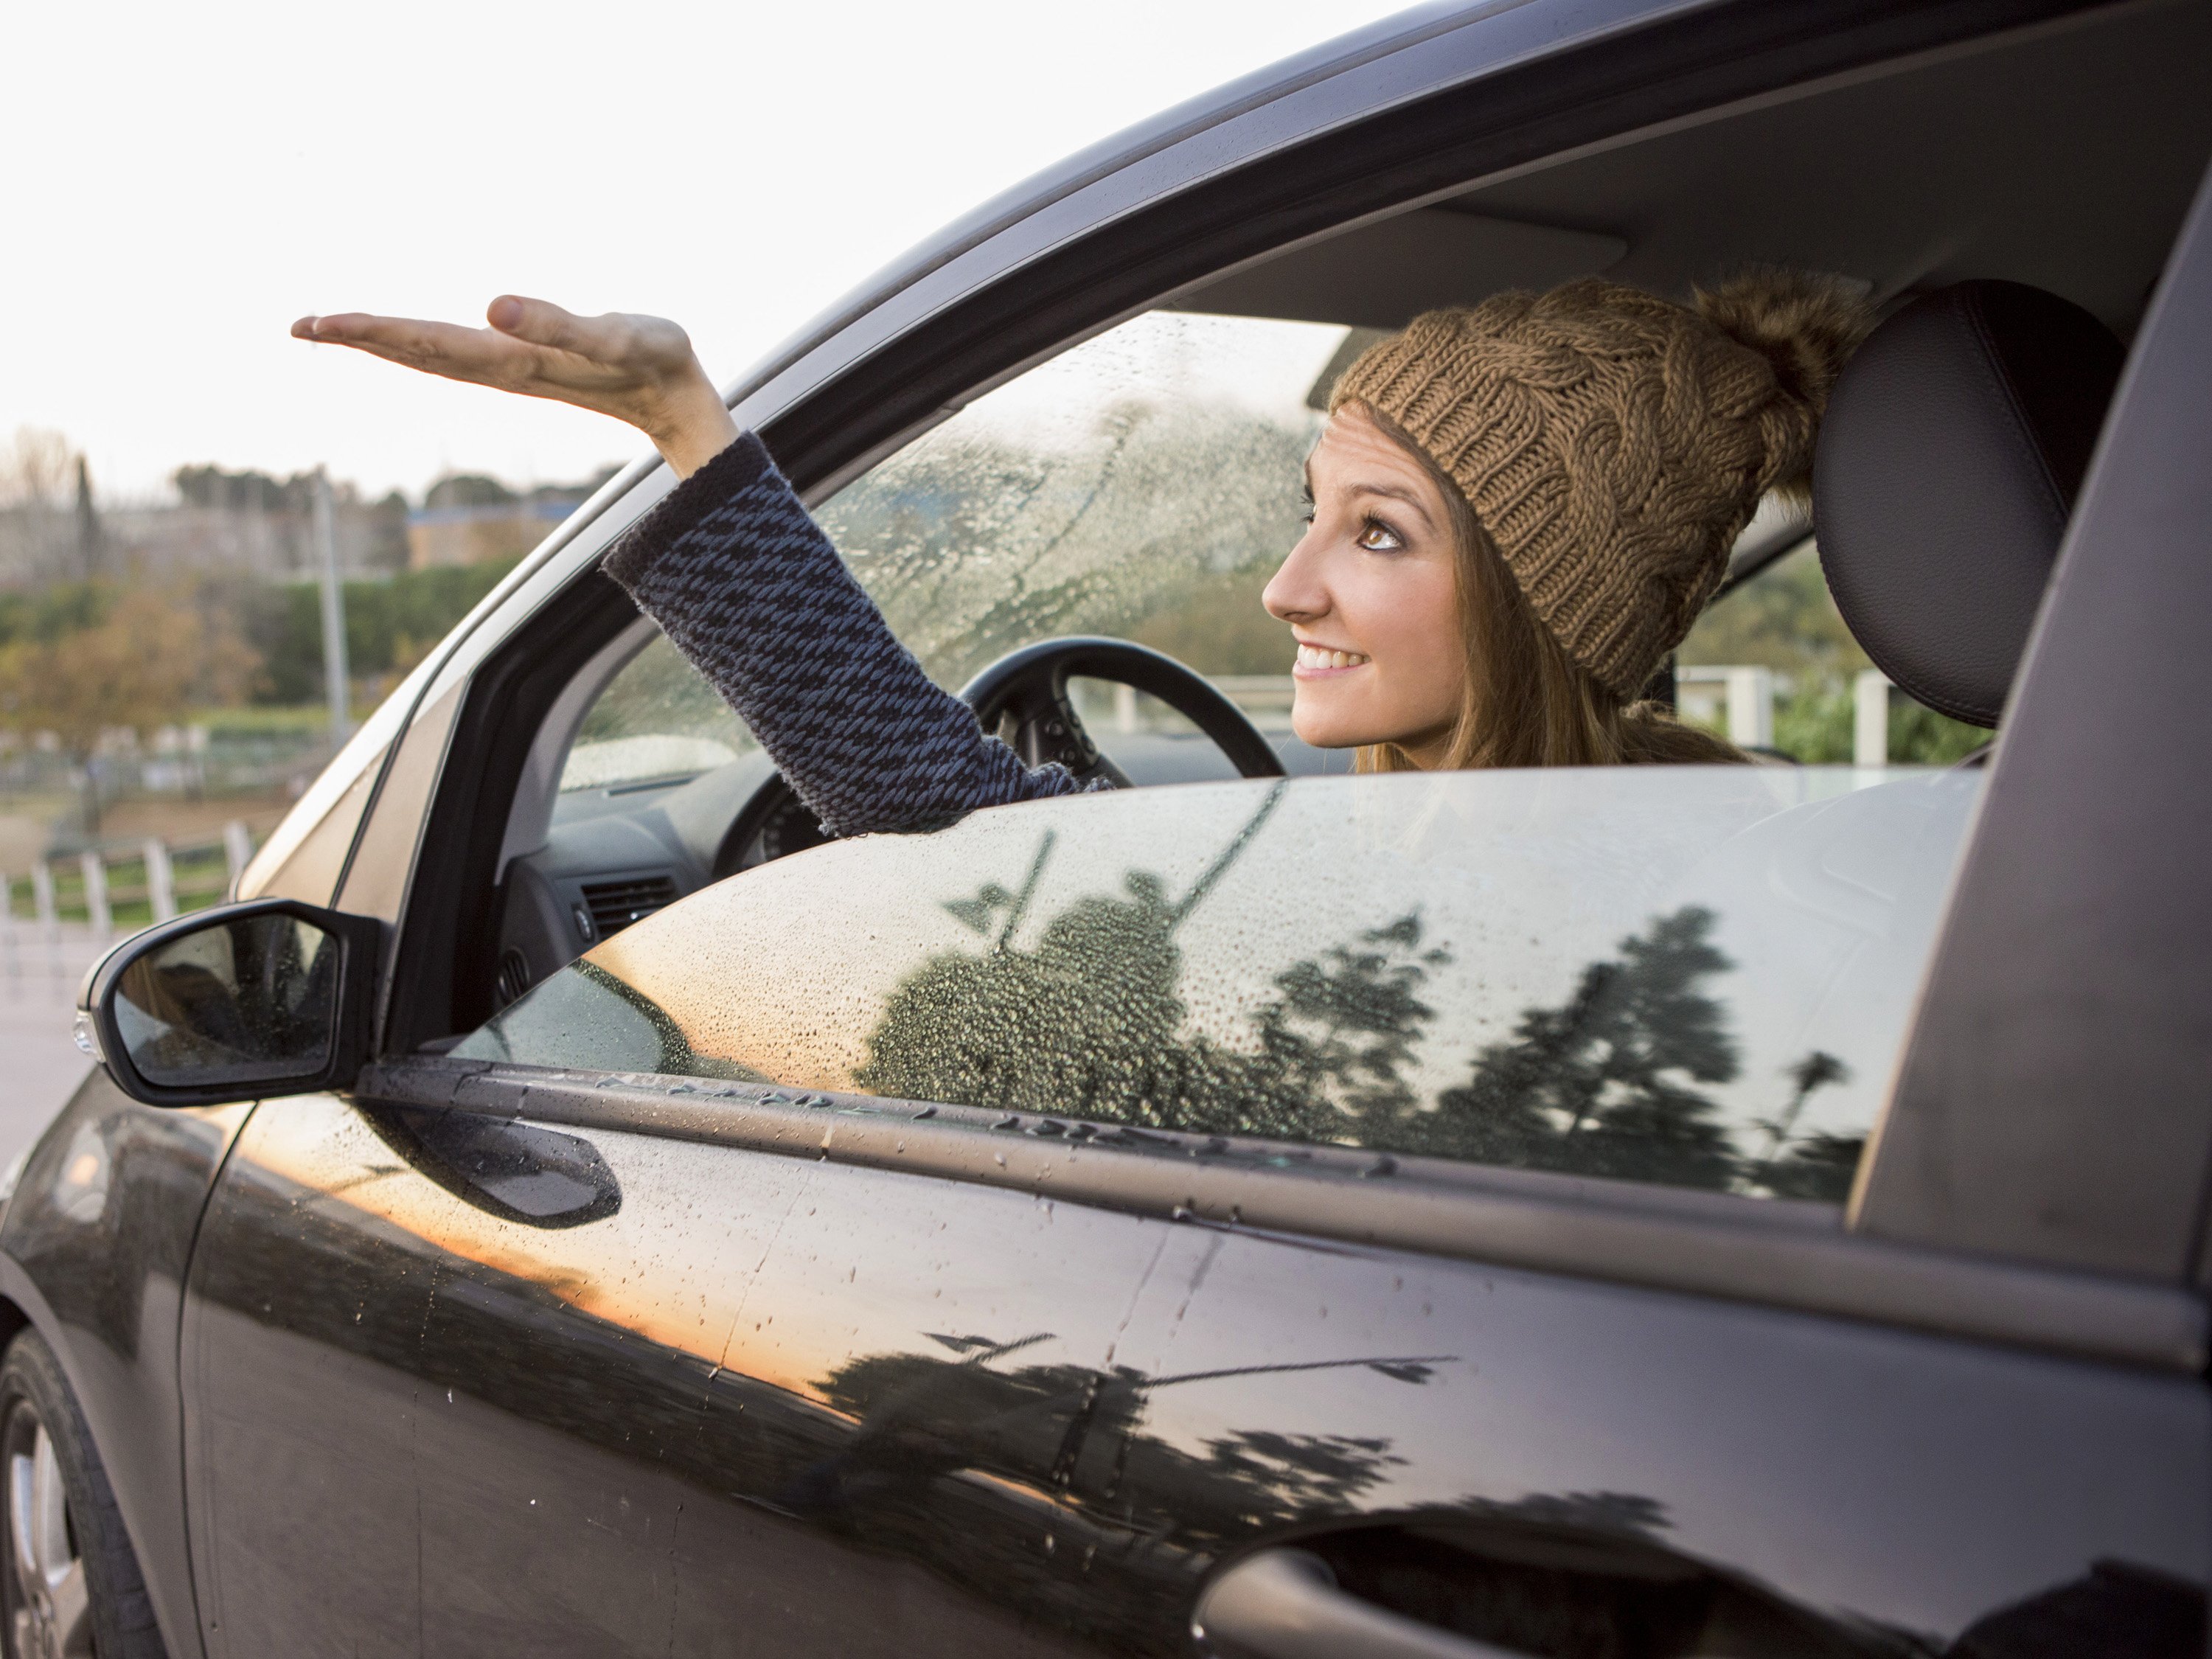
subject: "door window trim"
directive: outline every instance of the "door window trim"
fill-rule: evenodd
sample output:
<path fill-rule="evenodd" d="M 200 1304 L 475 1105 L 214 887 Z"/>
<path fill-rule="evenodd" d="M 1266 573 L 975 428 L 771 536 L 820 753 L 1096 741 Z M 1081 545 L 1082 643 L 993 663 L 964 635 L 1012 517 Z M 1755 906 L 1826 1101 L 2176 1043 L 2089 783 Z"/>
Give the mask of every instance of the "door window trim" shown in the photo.
<path fill-rule="evenodd" d="M 1690 1191 L 1268 1140 L 1153 1131 L 1030 1114 L 746 1084 L 422 1057 L 372 1065 L 356 1089 L 362 1097 L 906 1172 L 1195 1224 L 1328 1240 L 1345 1246 L 1413 1251 L 1875 1322 L 2149 1369 L 2197 1374 L 2208 1361 L 2207 1309 L 2180 1286 L 2094 1275 L 1898 1243 L 1846 1231 L 1840 1210 L 1824 1205 Z"/>

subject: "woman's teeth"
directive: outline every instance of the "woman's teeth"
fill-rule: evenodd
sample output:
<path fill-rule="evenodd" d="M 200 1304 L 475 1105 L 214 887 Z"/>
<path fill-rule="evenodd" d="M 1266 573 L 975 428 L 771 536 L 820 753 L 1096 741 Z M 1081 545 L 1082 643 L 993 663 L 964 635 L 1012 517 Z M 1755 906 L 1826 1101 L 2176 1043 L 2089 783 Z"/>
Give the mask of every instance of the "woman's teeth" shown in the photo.
<path fill-rule="evenodd" d="M 1371 659 L 1362 653 L 1323 649 L 1301 644 L 1297 648 L 1297 659 L 1298 666 L 1314 670 L 1339 669 L 1365 665 Z"/>

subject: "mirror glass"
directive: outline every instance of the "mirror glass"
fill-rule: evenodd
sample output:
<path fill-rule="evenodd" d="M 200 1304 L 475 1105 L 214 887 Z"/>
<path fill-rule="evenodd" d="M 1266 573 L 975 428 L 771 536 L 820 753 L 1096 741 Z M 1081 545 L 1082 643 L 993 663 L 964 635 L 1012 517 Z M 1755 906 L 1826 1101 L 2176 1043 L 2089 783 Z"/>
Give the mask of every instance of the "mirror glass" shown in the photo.
<path fill-rule="evenodd" d="M 246 1085 L 313 1076 L 327 1066 L 333 1040 L 340 951 L 337 938 L 290 914 L 267 913 L 217 921 L 150 947 L 119 975 L 113 994 L 113 1020 L 134 1066 L 149 1083 L 165 1087 Z"/>

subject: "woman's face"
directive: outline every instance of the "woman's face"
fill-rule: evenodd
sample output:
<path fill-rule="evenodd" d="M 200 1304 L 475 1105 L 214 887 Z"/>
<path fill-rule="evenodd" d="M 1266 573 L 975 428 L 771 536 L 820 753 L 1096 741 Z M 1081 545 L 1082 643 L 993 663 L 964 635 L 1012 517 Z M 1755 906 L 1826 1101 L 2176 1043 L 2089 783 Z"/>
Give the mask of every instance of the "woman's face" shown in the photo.
<path fill-rule="evenodd" d="M 1297 646 L 1292 725 L 1301 740 L 1323 749 L 1395 742 L 1422 766 L 1440 763 L 1461 708 L 1467 665 L 1456 604 L 1455 555 L 1445 500 L 1426 470 L 1354 405 L 1332 416 L 1306 465 L 1310 526 L 1263 592 L 1267 611 L 1291 624 Z"/>

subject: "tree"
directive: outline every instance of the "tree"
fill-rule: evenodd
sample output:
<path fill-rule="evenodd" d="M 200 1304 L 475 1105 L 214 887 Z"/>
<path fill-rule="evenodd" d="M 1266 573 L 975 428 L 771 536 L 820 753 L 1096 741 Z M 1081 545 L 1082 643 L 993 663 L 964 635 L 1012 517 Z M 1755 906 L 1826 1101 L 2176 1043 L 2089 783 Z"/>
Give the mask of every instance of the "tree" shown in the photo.
<path fill-rule="evenodd" d="M 52 732 L 82 775 L 87 833 L 96 835 L 102 807 L 94 759 L 108 733 L 125 730 L 140 736 L 175 720 L 191 701 L 228 701 L 240 695 L 256 663 L 252 654 L 225 624 L 204 620 L 197 611 L 154 590 L 139 587 L 114 597 L 94 621 L 44 638 L 31 635 L 0 647 L 0 723 L 26 734 Z"/>

